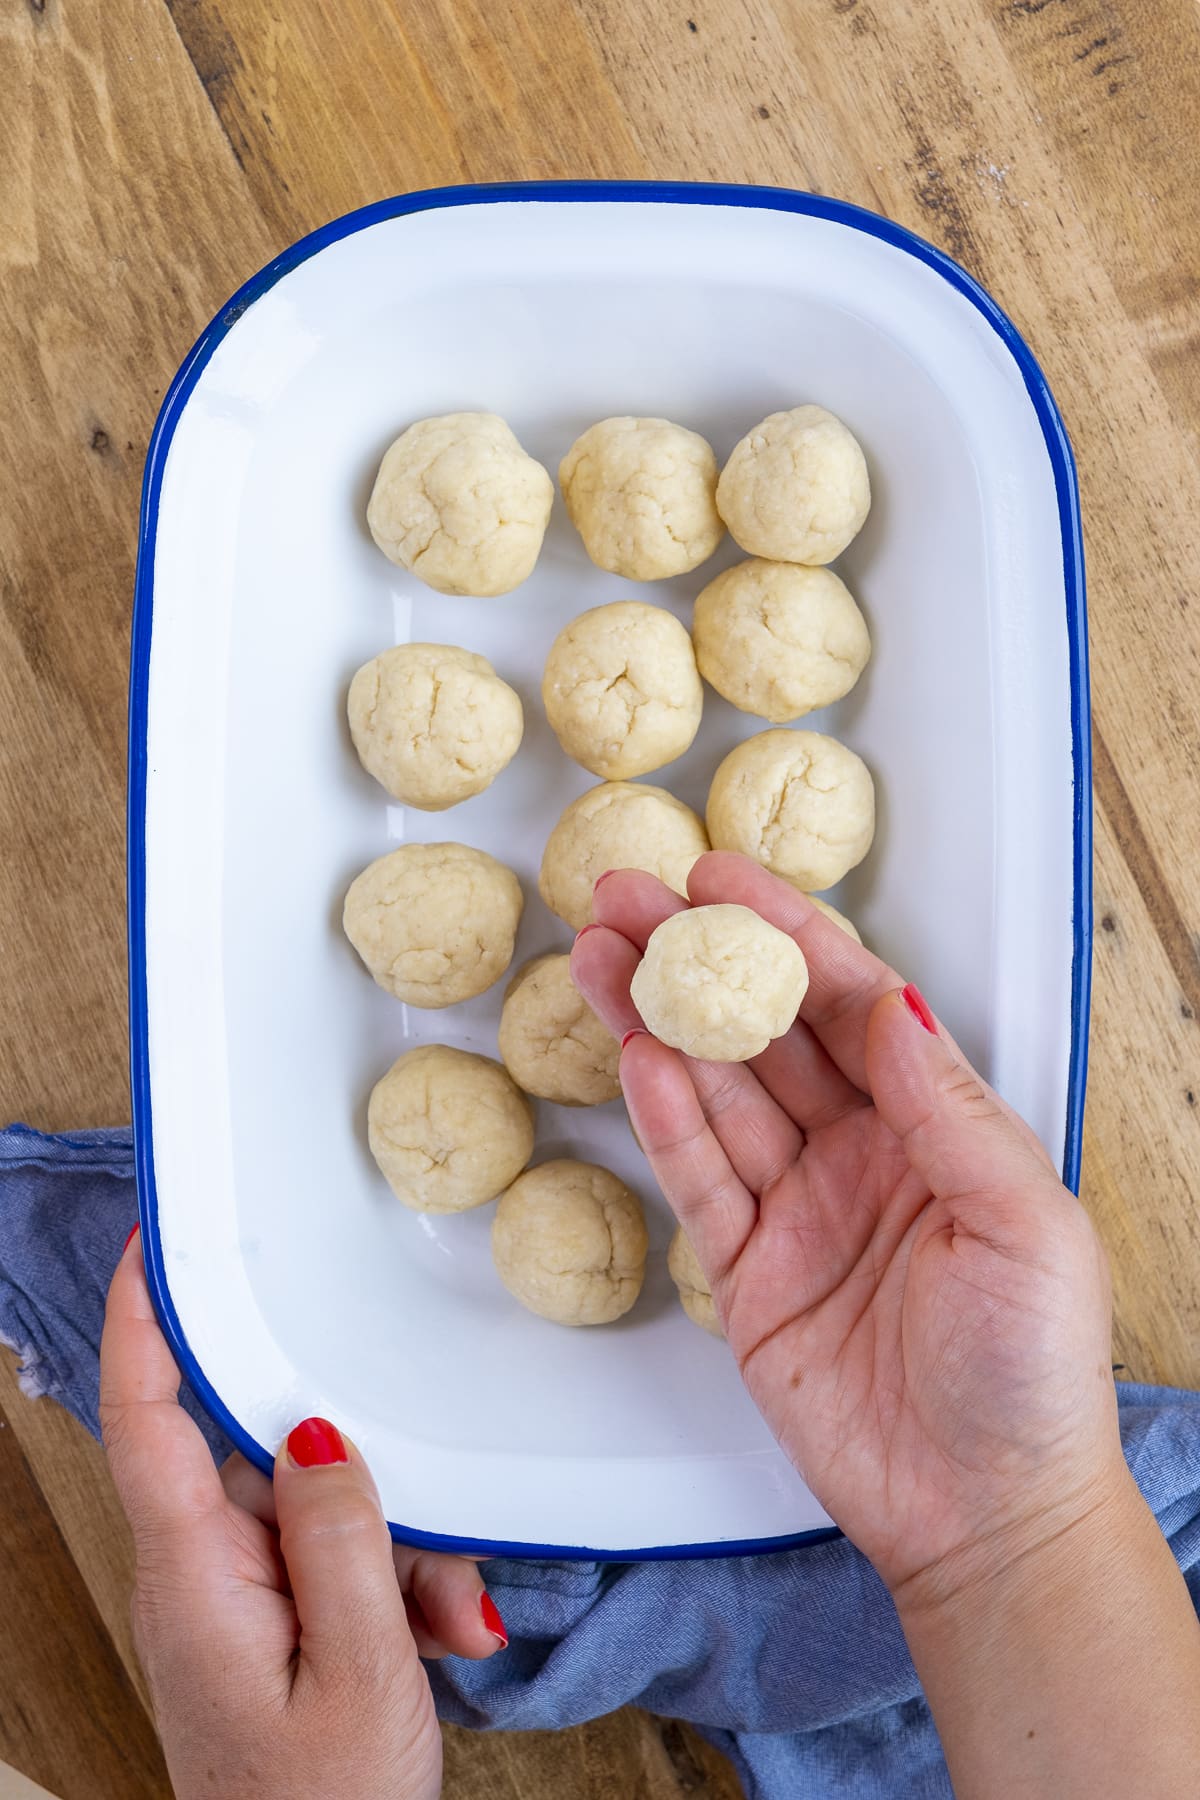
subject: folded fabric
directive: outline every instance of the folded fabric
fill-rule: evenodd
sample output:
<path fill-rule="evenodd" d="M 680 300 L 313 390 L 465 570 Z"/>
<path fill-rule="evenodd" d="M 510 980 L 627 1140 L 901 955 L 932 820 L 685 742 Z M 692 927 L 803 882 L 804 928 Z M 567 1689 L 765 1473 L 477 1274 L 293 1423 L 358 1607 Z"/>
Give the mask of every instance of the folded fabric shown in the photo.
<path fill-rule="evenodd" d="M 771 1556 L 636 1564 L 491 1561 L 486 1577 L 511 1635 L 508 1651 L 480 1664 L 452 1658 L 429 1667 L 440 1716 L 479 1729 L 551 1728 L 581 1722 L 633 1701 L 660 1714 L 690 1720 L 731 1757 L 750 1800 L 825 1800 L 842 1795 L 869 1800 L 942 1800 L 952 1794 L 940 1747 L 888 1595 L 868 1562 L 843 1539 Z M 0 1336 L 21 1355 L 26 1392 L 51 1395 L 97 1433 L 98 1349 L 105 1291 L 137 1209 L 130 1132 L 93 1131 L 48 1138 L 17 1125 L 0 1134 Z M 1126 1457 L 1200 1605 L 1200 1395 L 1124 1384 L 1118 1391 Z M 220 1461 L 230 1447 L 185 1389 L 183 1399 Z"/>

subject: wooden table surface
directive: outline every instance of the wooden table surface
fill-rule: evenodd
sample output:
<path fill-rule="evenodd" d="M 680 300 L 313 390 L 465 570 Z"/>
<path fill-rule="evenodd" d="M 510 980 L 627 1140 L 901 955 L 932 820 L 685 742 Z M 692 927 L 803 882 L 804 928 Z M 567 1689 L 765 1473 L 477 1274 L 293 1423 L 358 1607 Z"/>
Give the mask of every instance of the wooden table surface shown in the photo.
<path fill-rule="evenodd" d="M 186 348 L 233 289 L 290 241 L 339 212 L 402 189 L 513 178 L 646 177 L 770 182 L 839 195 L 882 211 L 949 250 L 986 284 L 1031 341 L 1063 409 L 1080 465 L 1089 571 L 1096 800 L 1096 978 L 1083 1193 L 1112 1253 L 1118 1359 L 1139 1379 L 1200 1383 L 1199 971 L 1193 890 L 1200 822 L 1193 762 L 1200 739 L 1200 202 L 1195 127 L 1200 114 L 1200 14 L 1192 0 L 509 0 L 2 0 L 0 41 L 0 1112 L 49 1128 L 127 1120 L 123 859 L 126 658 L 141 464 L 159 400 Z M 0 1755 L 67 1800 L 134 1800 L 168 1792 L 128 1631 L 129 1548 L 97 1450 L 63 1413 L 24 1401 L 4 1357 L 0 1403 Z M 631 1712 L 574 1732 L 485 1741 L 450 1733 L 448 1792 L 454 1800 L 735 1795 L 728 1769 L 690 1733 Z"/>

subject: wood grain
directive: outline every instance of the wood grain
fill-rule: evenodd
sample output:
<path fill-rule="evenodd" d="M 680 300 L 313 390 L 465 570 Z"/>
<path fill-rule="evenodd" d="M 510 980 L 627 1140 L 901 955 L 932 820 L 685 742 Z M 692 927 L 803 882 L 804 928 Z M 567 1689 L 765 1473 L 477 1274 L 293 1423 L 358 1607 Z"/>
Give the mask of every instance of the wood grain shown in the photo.
<path fill-rule="evenodd" d="M 1083 1190 L 1113 1259 L 1116 1357 L 1141 1378 L 1200 1383 L 1200 1255 L 1193 1197 L 1200 1189 L 1200 981 L 1194 875 L 1200 838 L 1194 747 L 1200 739 L 1200 199 L 1194 131 L 1200 111 L 1200 16 L 1191 0 L 686 0 L 677 8 L 620 0 L 517 0 L 502 10 L 469 0 L 104 0 L 9 0 L 0 14 L 0 993 L 0 1090 L 6 1111 L 50 1127 L 127 1117 L 121 862 L 125 665 L 140 464 L 157 402 L 185 348 L 238 282 L 287 242 L 337 213 L 396 190 L 467 180 L 607 176 L 743 180 L 813 187 L 879 208 L 947 248 L 984 280 L 1034 344 L 1066 416 L 1081 470 L 1089 571 L 1096 764 L 1096 982 Z M 731 1791 L 691 1736 L 682 1768 L 656 1724 L 630 1712 L 580 1732 L 489 1741 L 448 1733 L 449 1791 L 459 1799 Z M 126 1554 L 96 1459 L 70 1427 L 23 1401 L 5 1373 L 0 1396 L 21 1449 L 20 1504 L 47 1512 L 75 1569 L 80 1636 L 53 1651 L 78 1656 L 101 1618 L 114 1697 L 130 1650 L 123 1614 Z M 71 1743 L 76 1707 L 60 1679 L 35 1719 Z M 13 1760 L 38 1777 L 36 1730 Z M 22 1664 L 0 1623 L 0 1654 L 18 1682 Z M 146 1718 L 131 1684 L 124 1692 L 135 1736 Z M 106 1494 L 89 1522 L 86 1494 Z"/>
<path fill-rule="evenodd" d="M 100 1617 L 78 1575 L 67 1545 L 6 1417 L 0 1413 L 0 1591 L 4 1594 L 5 1624 L 0 1633 L 0 1756 L 66 1800 L 158 1800 L 170 1791 L 157 1739 Z"/>

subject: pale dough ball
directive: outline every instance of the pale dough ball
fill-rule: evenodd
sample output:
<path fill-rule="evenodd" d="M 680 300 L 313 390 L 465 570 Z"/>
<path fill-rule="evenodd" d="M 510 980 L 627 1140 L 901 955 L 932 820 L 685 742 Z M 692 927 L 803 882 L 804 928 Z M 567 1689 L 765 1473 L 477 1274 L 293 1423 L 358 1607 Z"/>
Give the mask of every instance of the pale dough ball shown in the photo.
<path fill-rule="evenodd" d="M 576 931 L 590 921 L 594 881 L 605 871 L 626 868 L 648 871 L 679 893 L 686 893 L 687 876 L 694 862 L 710 847 L 706 833 L 697 815 L 665 790 L 648 784 L 620 782 L 599 784 L 569 805 L 548 837 L 537 884 L 545 904 Z"/>
<path fill-rule="evenodd" d="M 842 552 L 862 527 L 871 504 L 867 464 L 857 440 L 842 422 L 819 405 L 805 405 L 769 416 L 738 442 L 725 465 L 717 487 L 717 508 L 735 541 L 754 556 L 805 564 L 827 564 Z"/>
<path fill-rule="evenodd" d="M 357 671 L 348 690 L 348 712 L 351 735 L 362 764 L 396 800 L 425 811 L 443 810 L 486 789 L 515 755 L 523 735 L 523 709 L 517 693 L 497 675 L 485 657 L 458 647 L 408 642 L 380 654 Z"/>
<path fill-rule="evenodd" d="M 643 1281 L 648 1241 L 641 1202 L 615 1175 L 597 1165 L 561 1158 L 526 1171 L 502 1194 L 493 1222 L 491 1243 L 496 1268 L 505 1286 L 526 1309 L 560 1324 L 578 1326 L 608 1323 L 628 1312 L 638 1297 Z"/>
<path fill-rule="evenodd" d="M 490 986 L 510 965 L 523 904 L 521 886 L 512 871 L 479 849 L 450 843 L 407 844 L 370 864 L 351 884 L 343 906 L 344 931 L 378 984 L 403 1002 L 423 1008 L 441 1008 L 474 997 Z"/>
<path fill-rule="evenodd" d="M 413 1210 L 429 1213 L 456 1213 L 487 1203 L 512 1182 L 528 1162 L 534 1143 L 533 1109 L 500 1064 L 487 1057 L 442 1045 L 425 1045 L 402 1054 L 373 1089 L 368 1106 L 368 1135 L 371 1152 L 397 1198 Z"/>
<path fill-rule="evenodd" d="M 367 508 L 367 520 L 373 539 L 387 557 L 442 593 L 488 597 L 510 592 L 531 574 L 540 551 L 553 499 L 553 484 L 547 471 L 525 452 L 506 422 L 492 413 L 461 412 L 419 420 L 400 435 L 384 455 Z"/>
<path fill-rule="evenodd" d="M 658 418 L 614 417 L 593 424 L 574 443 L 560 464 L 559 479 L 567 510 L 594 564 L 633 581 L 654 580 L 690 571 L 710 556 L 725 533 L 715 502 L 717 465 L 711 446 L 695 432 Z"/>
<path fill-rule="evenodd" d="M 541 693 L 548 720 L 566 754 L 591 772 L 612 781 L 652 771 L 680 756 L 692 744 L 701 720 L 703 693 L 691 640 L 685 627 L 668 611 L 639 601 L 615 602 L 583 612 L 560 632 L 548 653 Z"/>
<path fill-rule="evenodd" d="M 714 847 L 744 853 L 806 891 L 830 888 L 865 857 L 874 836 L 875 815 L 873 778 L 859 757 L 833 737 L 812 731 L 771 730 L 747 739 L 726 756 L 715 772 L 708 797 L 707 826 Z"/>
<path fill-rule="evenodd" d="M 588 1005 L 571 980 L 568 955 L 556 953 L 534 958 L 514 976 L 505 993 L 498 1035 L 499 1054 L 512 1077 L 523 1090 L 542 1099 L 573 1106 L 597 1105 L 617 1098 L 621 1091 L 618 1076 L 619 1044 Z"/>
<path fill-rule="evenodd" d="M 691 1244 L 681 1227 L 677 1227 L 668 1249 L 668 1270 L 677 1289 L 682 1307 L 689 1319 L 714 1337 L 721 1338 L 723 1334 L 709 1285 Z"/>
<path fill-rule="evenodd" d="M 670 917 L 654 930 L 631 982 L 630 995 L 646 1027 L 663 1042 L 695 1058 L 717 1062 L 744 1061 L 761 1053 L 771 1041 L 785 1034 L 793 1024 L 808 986 L 808 966 L 796 941 L 748 908 L 731 903 L 689 908 Z"/>
<path fill-rule="evenodd" d="M 695 601 L 693 632 L 696 658 L 701 674 L 717 692 L 741 710 L 780 724 L 841 699 L 856 683 L 871 654 L 867 625 L 848 589 L 831 570 L 753 558 L 729 568 L 708 584 Z"/>

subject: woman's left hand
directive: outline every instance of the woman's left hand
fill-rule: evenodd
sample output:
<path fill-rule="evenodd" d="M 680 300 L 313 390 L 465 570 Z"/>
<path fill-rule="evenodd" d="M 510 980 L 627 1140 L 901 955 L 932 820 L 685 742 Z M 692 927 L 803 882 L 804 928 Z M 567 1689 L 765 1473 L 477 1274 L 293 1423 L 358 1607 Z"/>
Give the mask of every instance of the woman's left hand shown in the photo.
<path fill-rule="evenodd" d="M 295 1800 L 332 1794 L 370 1794 L 373 1800 L 432 1800 L 441 1787 L 440 1735 L 420 1655 L 484 1658 L 504 1645 L 503 1627 L 471 1559 L 393 1547 L 370 1474 L 356 1448 L 324 1421 L 306 1420 L 279 1451 L 272 1482 L 236 1455 L 218 1472 L 200 1432 L 178 1403 L 179 1373 L 156 1321 L 144 1276 L 139 1239 L 122 1256 L 110 1291 L 101 1358 L 101 1418 L 108 1459 L 137 1546 L 134 1637 L 148 1678 L 177 1800 L 229 1800 L 253 1791 L 257 1800 Z"/>

